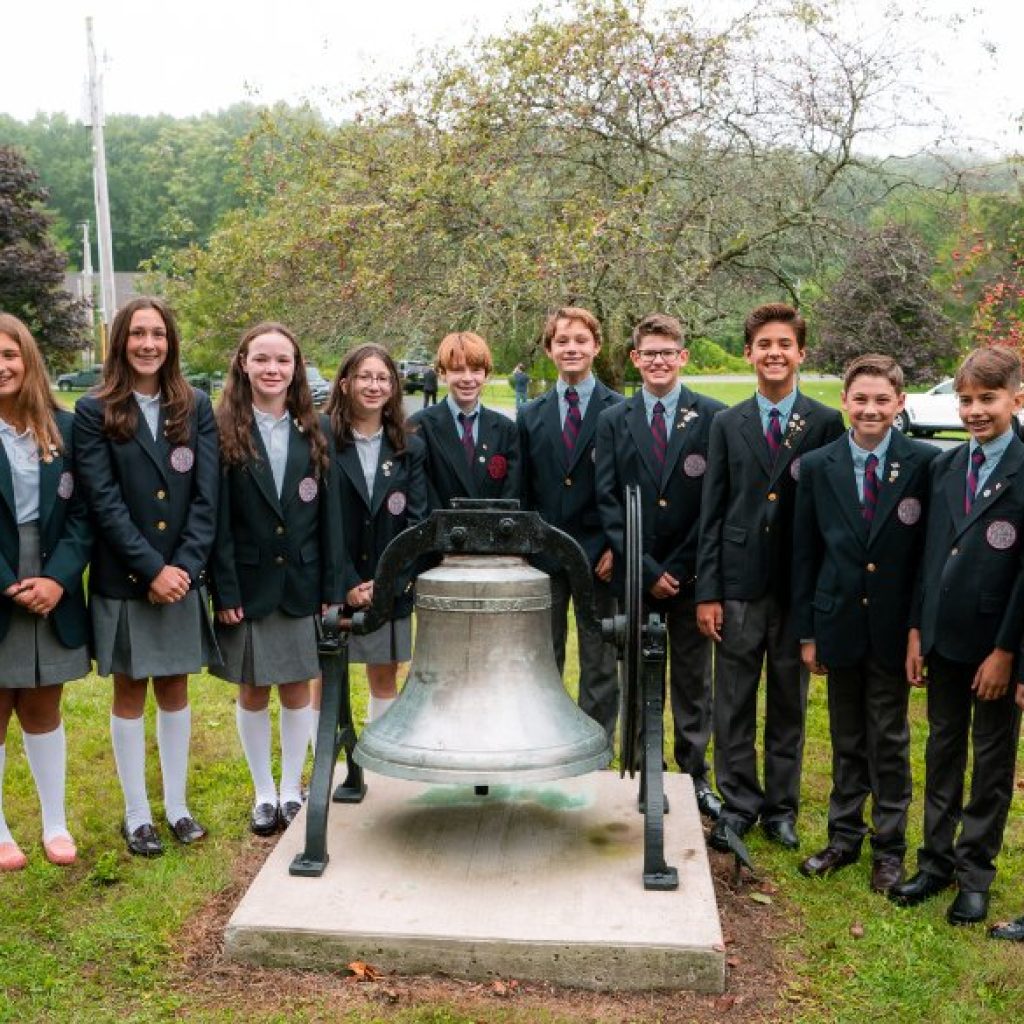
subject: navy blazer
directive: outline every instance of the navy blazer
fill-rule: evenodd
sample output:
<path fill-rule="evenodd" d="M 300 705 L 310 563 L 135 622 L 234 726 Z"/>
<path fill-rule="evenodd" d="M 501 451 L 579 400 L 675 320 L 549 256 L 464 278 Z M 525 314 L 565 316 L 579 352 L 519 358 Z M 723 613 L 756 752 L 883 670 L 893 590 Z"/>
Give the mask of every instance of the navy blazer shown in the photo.
<path fill-rule="evenodd" d="M 426 471 L 430 509 L 448 508 L 453 497 L 484 498 L 520 498 L 520 455 L 517 430 L 514 421 L 503 414 L 480 406 L 477 439 L 473 464 L 470 468 L 456 425 L 446 400 L 418 411 L 409 420 L 410 429 L 421 436 L 426 445 Z"/>
<path fill-rule="evenodd" d="M 54 416 L 63 442 L 63 452 L 54 454 L 50 462 L 39 461 L 39 522 L 41 570 L 37 575 L 51 578 L 61 585 L 64 592 L 50 616 L 59 639 L 69 649 L 87 644 L 90 636 L 82 576 L 89 559 L 92 538 L 87 509 L 74 475 L 73 415 L 65 410 L 56 410 Z M 11 471 L 5 448 L 0 444 L 0 641 L 6 636 L 15 602 L 1 593 L 19 579 L 19 537 Z"/>
<path fill-rule="evenodd" d="M 911 440 L 894 430 L 891 434 L 875 515 L 870 525 L 863 518 L 848 434 L 801 459 L 794 528 L 793 583 L 794 627 L 801 640 L 815 640 L 818 660 L 828 668 L 853 666 L 870 655 L 892 672 L 903 674 L 912 594 L 924 542 L 929 482 L 928 466 L 939 452 L 935 445 Z"/>
<path fill-rule="evenodd" d="M 344 528 L 343 589 L 345 593 L 360 583 L 374 578 L 381 555 L 390 542 L 407 528 L 425 520 L 429 511 L 425 472 L 426 448 L 420 436 L 409 434 L 405 452 L 397 457 L 385 434 L 382 439 L 371 501 L 368 493 L 357 449 L 354 444 L 346 444 L 335 455 L 335 476 L 340 497 L 339 501 Z M 403 618 L 411 613 L 413 600 L 408 577 L 399 581 L 399 596 L 394 607 L 393 618 Z"/>
<path fill-rule="evenodd" d="M 922 632 L 922 654 L 937 653 L 951 661 L 977 665 L 996 648 L 1018 654 L 1024 627 L 1024 442 L 1015 437 L 977 495 L 969 515 L 964 512 L 969 443 L 940 454 L 931 464 L 929 510 L 924 552 L 915 591 L 911 622 Z"/>
<path fill-rule="evenodd" d="M 562 424 L 557 390 L 553 388 L 520 408 L 517 423 L 522 460 L 521 487 L 523 508 L 538 511 L 547 523 L 572 535 L 582 546 L 593 567 L 608 545 L 601 523 L 597 500 L 594 445 L 599 415 L 623 401 L 623 397 L 596 380 L 571 458 L 567 458 L 562 436 Z"/>
<path fill-rule="evenodd" d="M 682 384 L 673 423 L 667 424 L 668 444 L 664 469 L 658 474 L 652 452 L 652 436 L 641 392 L 601 414 L 598 425 L 596 445 L 596 471 L 598 502 L 603 528 L 615 558 L 613 585 L 621 592 L 624 580 L 625 485 L 640 485 L 643 534 L 642 586 L 645 592 L 667 571 L 681 583 L 680 595 L 690 597 L 694 580 L 702 487 L 707 465 L 709 435 L 714 421 L 726 406 L 720 401 L 695 393 Z"/>
<path fill-rule="evenodd" d="M 167 564 L 186 570 L 194 588 L 205 581 L 206 568 L 215 533 L 219 474 L 218 437 L 208 395 L 193 388 L 195 404 L 186 445 L 174 445 L 166 438 L 164 410 L 161 406 L 158 435 L 154 440 L 140 410 L 136 434 L 126 442 L 113 441 L 103 433 L 104 403 L 91 393 L 76 402 L 74 428 L 76 473 L 85 493 L 95 533 L 89 580 L 90 591 L 115 599 L 145 598 L 151 582 Z"/>
<path fill-rule="evenodd" d="M 330 466 L 324 475 L 317 473 L 311 458 L 309 440 L 292 420 L 281 497 L 277 491 L 266 450 L 257 425 L 251 426 L 258 459 L 222 468 L 216 540 L 211 560 L 211 589 L 216 610 L 242 607 L 246 619 L 258 620 L 277 610 L 296 617 L 317 614 L 322 604 L 341 604 L 344 593 L 341 583 L 341 515 Z M 330 438 L 330 425 L 325 416 L 320 417 L 321 427 Z"/>
<path fill-rule="evenodd" d="M 724 411 L 712 424 L 703 496 L 697 564 L 696 601 L 756 600 L 770 593 L 784 606 L 789 606 L 793 523 L 797 480 L 803 456 L 845 434 L 842 414 L 798 392 L 783 437 L 783 445 L 774 462 L 770 458 L 755 396 Z"/>

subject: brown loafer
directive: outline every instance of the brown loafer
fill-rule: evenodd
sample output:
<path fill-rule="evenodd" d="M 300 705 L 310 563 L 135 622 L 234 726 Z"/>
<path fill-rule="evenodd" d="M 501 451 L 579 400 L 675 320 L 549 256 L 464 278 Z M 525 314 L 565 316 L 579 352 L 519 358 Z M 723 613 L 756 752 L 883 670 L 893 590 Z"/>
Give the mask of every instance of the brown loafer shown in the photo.
<path fill-rule="evenodd" d="M 807 877 L 824 877 L 844 867 L 857 862 L 859 858 L 859 851 L 843 850 L 830 845 L 819 852 L 808 857 L 799 866 L 799 872 Z"/>
<path fill-rule="evenodd" d="M 901 884 L 904 878 L 904 867 L 902 858 L 892 854 L 883 854 L 875 857 L 873 862 L 870 886 L 873 891 L 881 893 L 887 893 L 895 886 Z"/>

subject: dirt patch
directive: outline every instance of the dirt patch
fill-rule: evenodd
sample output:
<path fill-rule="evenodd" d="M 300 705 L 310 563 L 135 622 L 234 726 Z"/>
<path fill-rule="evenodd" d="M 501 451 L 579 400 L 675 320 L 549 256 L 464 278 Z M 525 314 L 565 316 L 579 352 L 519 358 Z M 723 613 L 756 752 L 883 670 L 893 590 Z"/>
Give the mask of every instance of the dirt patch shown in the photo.
<path fill-rule="evenodd" d="M 400 976 L 387 974 L 382 965 L 364 965 L 351 974 L 254 967 L 233 962 L 224 956 L 223 935 L 227 921 L 268 854 L 271 841 L 254 841 L 240 849 L 230 886 L 209 900 L 186 924 L 176 945 L 180 966 L 174 973 L 174 993 L 185 1000 L 184 1015 L 191 1009 L 231 1009 L 244 1019 L 294 1013 L 301 1008 L 312 1019 L 336 1020 L 341 1013 L 361 1011 L 380 1019 L 420 1005 L 440 1005 L 483 1022 L 499 1013 L 511 1020 L 555 1019 L 580 1024 L 640 1022 L 647 1024 L 682 1024 L 688 1022 L 784 1021 L 797 1009 L 783 995 L 791 975 L 780 959 L 780 940 L 795 927 L 770 882 L 746 877 L 735 885 L 731 857 L 711 853 L 711 865 L 726 944 L 728 972 L 726 993 L 717 997 L 684 992 L 602 993 L 508 979 L 483 983 L 440 976 Z"/>

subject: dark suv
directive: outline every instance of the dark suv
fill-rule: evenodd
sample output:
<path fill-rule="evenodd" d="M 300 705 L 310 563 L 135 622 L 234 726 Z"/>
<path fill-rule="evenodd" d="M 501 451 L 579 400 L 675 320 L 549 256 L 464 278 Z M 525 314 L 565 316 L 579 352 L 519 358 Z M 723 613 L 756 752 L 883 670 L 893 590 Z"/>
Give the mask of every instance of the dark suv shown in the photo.
<path fill-rule="evenodd" d="M 425 361 L 413 359 L 398 360 L 397 367 L 404 392 L 411 394 L 424 389 L 424 375 L 430 364 Z"/>
<path fill-rule="evenodd" d="M 96 366 L 85 369 L 61 374 L 56 379 L 56 386 L 60 391 L 85 390 L 92 388 L 101 382 L 102 376 L 102 366 Z"/>

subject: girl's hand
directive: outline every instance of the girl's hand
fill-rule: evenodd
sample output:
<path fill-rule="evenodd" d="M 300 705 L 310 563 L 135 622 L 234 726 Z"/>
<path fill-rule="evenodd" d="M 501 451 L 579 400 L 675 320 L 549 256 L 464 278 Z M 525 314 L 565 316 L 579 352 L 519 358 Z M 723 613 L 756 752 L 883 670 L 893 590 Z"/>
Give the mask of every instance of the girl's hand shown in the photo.
<path fill-rule="evenodd" d="M 165 565 L 158 575 L 151 581 L 148 594 L 149 602 L 155 604 L 169 604 L 183 599 L 190 589 L 191 580 L 187 572 L 175 566 Z"/>
<path fill-rule="evenodd" d="M 352 588 L 346 593 L 346 604 L 353 608 L 359 608 L 367 606 L 371 603 L 373 591 L 373 580 L 363 582 Z"/>
<path fill-rule="evenodd" d="M 64 593 L 64 589 L 61 584 L 49 577 L 31 577 L 19 582 L 20 588 L 14 596 L 14 600 L 20 605 L 32 613 L 46 617 L 60 601 Z"/>
<path fill-rule="evenodd" d="M 216 612 L 217 621 L 226 625 L 238 625 L 244 620 L 244 611 L 242 607 L 236 607 L 238 608 L 224 609 Z"/>

